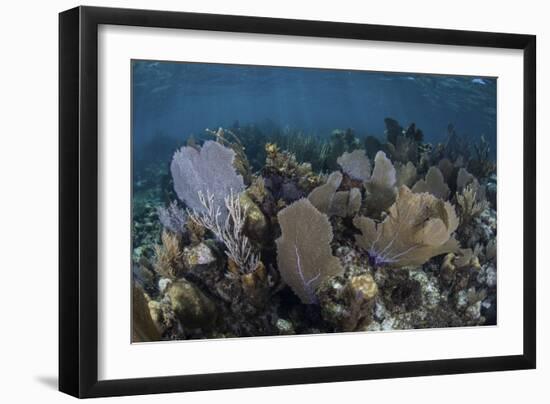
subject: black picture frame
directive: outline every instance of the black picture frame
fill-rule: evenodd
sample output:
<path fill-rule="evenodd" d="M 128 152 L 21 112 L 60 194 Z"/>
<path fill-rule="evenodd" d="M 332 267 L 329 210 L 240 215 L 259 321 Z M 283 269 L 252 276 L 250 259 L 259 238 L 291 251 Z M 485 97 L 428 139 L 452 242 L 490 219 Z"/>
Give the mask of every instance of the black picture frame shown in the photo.
<path fill-rule="evenodd" d="M 86 7 L 76 7 L 59 15 L 59 254 L 59 390 L 80 398 L 299 384 L 510 370 L 535 368 L 536 362 L 536 159 L 536 36 L 527 35 L 389 26 L 176 12 Z M 519 49 L 523 51 L 524 68 L 523 113 L 524 168 L 523 299 L 523 351 L 521 355 L 306 368 L 98 381 L 98 362 L 98 145 L 98 28 L 100 24 L 286 35 L 448 45 Z"/>

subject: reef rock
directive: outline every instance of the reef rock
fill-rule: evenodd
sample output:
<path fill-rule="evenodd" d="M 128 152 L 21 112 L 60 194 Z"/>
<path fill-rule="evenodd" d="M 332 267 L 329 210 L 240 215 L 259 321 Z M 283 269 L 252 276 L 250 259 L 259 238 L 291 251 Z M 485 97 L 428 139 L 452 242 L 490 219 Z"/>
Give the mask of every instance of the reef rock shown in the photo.
<path fill-rule="evenodd" d="M 132 314 L 133 312 L 132 331 L 132 342 L 143 342 L 156 341 L 160 340 L 160 333 L 151 317 L 147 298 L 140 286 L 134 284 L 133 289 L 133 307 Z"/>
<path fill-rule="evenodd" d="M 191 271 L 205 269 L 215 268 L 216 264 L 216 258 L 211 249 L 206 243 L 203 242 L 198 245 L 187 247 L 183 250 L 183 261 L 187 269 Z"/>
<path fill-rule="evenodd" d="M 257 243 L 261 244 L 265 243 L 268 236 L 268 223 L 265 216 L 261 210 L 246 193 L 242 193 L 239 197 L 242 208 L 246 211 L 246 217 L 244 227 L 244 234 L 252 240 Z"/>
<path fill-rule="evenodd" d="M 166 294 L 170 300 L 174 313 L 184 328 L 199 328 L 206 327 L 213 324 L 216 319 L 216 308 L 213 302 L 196 287 L 191 283 L 183 279 L 181 279 L 169 285 Z"/>

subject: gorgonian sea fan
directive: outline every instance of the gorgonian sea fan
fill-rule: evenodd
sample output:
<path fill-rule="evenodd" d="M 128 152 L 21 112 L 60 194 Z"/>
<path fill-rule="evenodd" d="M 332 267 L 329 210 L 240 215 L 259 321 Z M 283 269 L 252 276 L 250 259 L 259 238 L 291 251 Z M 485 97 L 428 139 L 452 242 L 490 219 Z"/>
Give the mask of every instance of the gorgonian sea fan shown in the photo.
<path fill-rule="evenodd" d="M 321 283 L 329 277 L 334 276 L 342 272 L 342 268 L 338 259 L 332 255 L 330 244 L 333 237 L 332 228 L 327 216 L 316 209 L 309 200 L 304 198 L 297 201 L 279 212 L 278 217 L 282 233 L 281 237 L 276 240 L 277 248 L 277 262 L 279 271 L 283 279 L 305 304 L 313 304 L 317 303 L 315 292 Z"/>
<path fill-rule="evenodd" d="M 184 201 L 188 208 L 199 213 L 205 213 L 206 209 L 200 199 L 199 195 L 212 195 L 214 206 L 220 209 L 221 219 L 225 219 L 227 212 L 224 201 L 231 192 L 238 194 L 244 189 L 243 177 L 237 173 L 233 165 L 235 154 L 233 150 L 214 141 L 206 141 L 201 148 L 200 151 L 190 146 L 183 147 L 174 154 L 171 165 L 171 170 L 175 190 L 180 200 Z"/>
<path fill-rule="evenodd" d="M 390 207 L 388 216 L 380 223 L 376 223 L 373 219 L 361 216 L 356 217 L 353 223 L 362 233 L 355 236 L 357 245 L 368 253 L 372 263 L 377 266 L 385 266 L 395 268 L 415 266 L 420 266 L 435 256 L 459 250 L 459 243 L 452 235 L 459 223 L 454 207 L 450 203 L 443 201 L 428 193 L 413 193 L 407 186 L 401 186 L 394 204 Z"/>
<path fill-rule="evenodd" d="M 344 152 L 339 158 L 338 156 L 337 162 L 345 173 L 355 180 L 367 181 L 370 177 L 371 173 L 371 166 L 370 161 L 366 155 L 366 151 L 361 149 L 357 149 L 351 152 Z"/>

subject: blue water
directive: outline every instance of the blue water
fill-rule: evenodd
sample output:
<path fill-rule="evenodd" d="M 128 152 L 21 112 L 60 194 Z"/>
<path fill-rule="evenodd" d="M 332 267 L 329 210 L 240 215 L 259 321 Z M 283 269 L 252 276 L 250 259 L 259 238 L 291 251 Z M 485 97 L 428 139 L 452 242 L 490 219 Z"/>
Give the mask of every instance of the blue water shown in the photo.
<path fill-rule="evenodd" d="M 320 136 L 328 136 L 333 129 L 353 128 L 359 138 L 368 134 L 384 138 L 384 118 L 393 117 L 404 127 L 413 122 L 424 132 L 424 141 L 434 143 L 446 140 L 448 124 L 453 124 L 460 135 L 476 141 L 484 134 L 494 152 L 496 144 L 496 78 L 396 73 L 213 64 L 146 61 L 133 61 L 132 89 L 133 93 L 133 137 L 135 153 L 141 153 L 159 135 L 182 144 L 190 134 L 199 135 L 207 128 L 229 127 L 235 124 L 266 124 L 297 129 Z"/>

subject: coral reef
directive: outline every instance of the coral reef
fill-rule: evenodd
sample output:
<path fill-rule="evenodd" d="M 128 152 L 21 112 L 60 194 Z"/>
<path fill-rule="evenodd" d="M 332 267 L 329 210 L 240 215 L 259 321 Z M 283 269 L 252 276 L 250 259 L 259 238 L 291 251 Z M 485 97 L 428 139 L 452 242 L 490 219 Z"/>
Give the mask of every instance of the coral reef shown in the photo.
<path fill-rule="evenodd" d="M 496 324 L 497 301 L 496 206 L 496 172 L 488 142 L 482 136 L 477 143 L 461 135 L 449 124 L 446 141 L 431 146 L 414 123 L 403 127 L 395 119 L 386 118 L 384 139 L 371 135 L 361 137 L 351 129 L 338 129 L 321 135 L 269 124 L 232 125 L 187 138 L 185 142 L 170 142 L 174 157 L 166 156 L 167 139 L 157 157 L 135 172 L 132 220 L 133 342 L 149 341 L 341 332 L 488 325 Z"/>

